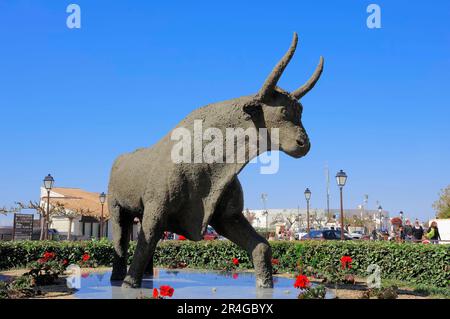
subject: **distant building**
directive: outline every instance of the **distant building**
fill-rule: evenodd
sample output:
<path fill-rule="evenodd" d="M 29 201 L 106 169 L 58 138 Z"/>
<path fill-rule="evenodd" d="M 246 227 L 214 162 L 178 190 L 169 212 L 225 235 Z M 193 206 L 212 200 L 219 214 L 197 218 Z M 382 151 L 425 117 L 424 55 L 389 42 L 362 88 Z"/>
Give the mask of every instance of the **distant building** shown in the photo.
<path fill-rule="evenodd" d="M 55 215 L 51 217 L 50 229 L 56 229 L 62 238 L 60 239 L 67 239 L 70 221 L 68 216 L 72 214 L 79 215 L 72 219 L 71 234 L 72 240 L 83 240 L 100 237 L 101 204 L 99 199 L 100 193 L 86 191 L 79 188 L 66 188 L 60 187 L 51 189 L 50 198 L 50 206 L 60 204 L 62 204 L 67 213 L 62 216 Z M 104 222 L 104 231 L 108 239 L 112 240 L 112 230 L 108 205 L 108 199 L 105 201 L 103 214 Z M 137 238 L 140 227 L 139 221 L 136 218 L 130 236 L 133 241 Z M 46 207 L 47 203 L 47 190 L 41 186 L 40 205 Z"/>
<path fill-rule="evenodd" d="M 72 239 L 77 240 L 95 238 L 99 238 L 100 232 L 100 227 L 101 205 L 99 201 L 99 193 L 88 192 L 78 188 L 53 188 L 50 193 L 50 206 L 55 206 L 59 204 L 63 205 L 65 209 L 65 214 L 59 215 L 52 215 L 49 229 L 56 229 L 64 240 L 67 236 L 70 223 L 71 225 L 71 233 Z M 104 205 L 104 225 L 106 235 L 110 232 L 108 225 L 109 213 L 107 204 Z M 47 190 L 41 186 L 41 194 L 40 205 L 46 208 L 47 202 Z M 69 218 L 70 215 L 74 216 L 71 224 Z"/>
<path fill-rule="evenodd" d="M 296 231 L 305 230 L 307 222 L 306 221 L 307 210 L 303 208 L 288 208 L 284 209 L 268 209 L 268 214 L 263 210 L 259 210 L 247 209 L 243 211 L 244 215 L 249 221 L 254 228 L 260 229 L 264 229 L 268 226 L 269 230 L 273 231 L 281 225 L 284 225 L 284 229 Z M 340 209 L 330 209 L 330 214 L 324 209 L 320 209 L 310 208 L 310 226 L 312 229 L 326 227 L 340 227 L 339 223 L 340 221 L 339 217 L 340 213 Z M 382 212 L 381 221 L 379 212 L 376 210 L 346 209 L 344 212 L 344 216 L 351 219 L 354 218 L 371 222 L 375 225 L 380 225 L 384 228 L 387 227 L 389 220 L 389 212 L 385 211 Z"/>
<path fill-rule="evenodd" d="M 50 196 L 50 206 L 54 206 L 59 204 L 63 205 L 65 209 L 65 213 L 60 216 L 54 214 L 51 218 L 50 229 L 56 229 L 63 238 L 67 236 L 69 229 L 69 224 L 71 224 L 71 232 L 72 239 L 77 240 L 95 238 L 99 238 L 100 234 L 100 225 L 101 207 L 99 199 L 99 193 L 88 192 L 78 188 L 65 188 L 59 187 L 51 189 Z M 109 232 L 108 222 L 109 216 L 108 205 L 104 205 L 105 234 Z M 47 190 L 41 186 L 41 206 L 47 206 Z M 75 215 L 71 223 L 68 216 Z"/>

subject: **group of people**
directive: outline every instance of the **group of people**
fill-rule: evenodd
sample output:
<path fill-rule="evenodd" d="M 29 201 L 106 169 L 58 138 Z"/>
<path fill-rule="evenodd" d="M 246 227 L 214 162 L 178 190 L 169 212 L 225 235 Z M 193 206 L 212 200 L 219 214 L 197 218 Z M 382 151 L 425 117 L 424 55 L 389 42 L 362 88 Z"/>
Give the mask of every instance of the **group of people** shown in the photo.
<path fill-rule="evenodd" d="M 278 234 L 276 239 L 279 240 L 291 240 L 291 241 L 295 240 L 295 233 L 290 230 L 279 230 Z"/>
<path fill-rule="evenodd" d="M 399 226 L 399 239 L 402 241 L 409 241 L 418 242 L 429 241 L 433 243 L 437 243 L 441 239 L 438 228 L 437 222 L 433 221 L 430 226 L 425 232 L 424 228 L 420 224 L 418 220 L 414 221 L 416 222 L 412 226 L 410 220 L 406 220 L 404 225 Z"/>

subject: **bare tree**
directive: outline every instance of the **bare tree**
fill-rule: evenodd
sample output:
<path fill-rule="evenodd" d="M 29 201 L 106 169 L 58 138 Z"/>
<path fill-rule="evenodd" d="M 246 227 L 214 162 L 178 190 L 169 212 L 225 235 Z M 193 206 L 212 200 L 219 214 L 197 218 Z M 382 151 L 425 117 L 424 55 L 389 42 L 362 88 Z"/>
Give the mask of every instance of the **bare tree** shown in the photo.
<path fill-rule="evenodd" d="M 256 213 L 248 211 L 250 210 L 248 209 L 247 208 L 244 214 L 245 217 L 252 226 L 253 224 L 253 223 L 256 218 Z"/>
<path fill-rule="evenodd" d="M 314 223 L 320 227 L 322 227 L 324 222 L 326 221 L 326 217 L 322 216 L 319 215 L 316 210 L 310 215 L 311 220 L 312 218 L 313 223 L 314 225 Z"/>
<path fill-rule="evenodd" d="M 285 218 L 285 223 L 286 223 L 288 227 L 287 226 L 287 230 L 290 230 L 294 224 L 298 219 L 298 214 L 291 214 Z"/>
<path fill-rule="evenodd" d="M 2 206 L 4 207 L 0 207 L 0 214 L 5 215 L 9 214 L 10 213 L 16 213 L 20 211 L 21 210 L 17 207 L 6 208 L 6 206 Z"/>
<path fill-rule="evenodd" d="M 433 208 L 434 208 L 437 214 L 437 217 L 440 218 L 444 219 L 446 218 L 450 218 L 450 185 L 443 189 L 442 189 L 440 194 L 439 195 L 439 199 L 433 204 Z"/>
<path fill-rule="evenodd" d="M 32 209 L 36 211 L 40 216 L 41 223 L 40 228 L 40 240 L 45 240 L 49 238 L 47 232 L 50 221 L 51 216 L 55 214 L 59 213 L 66 209 L 64 207 L 61 203 L 55 203 L 49 207 L 48 212 L 46 205 L 41 204 L 38 202 L 29 201 L 28 203 L 18 202 L 16 203 L 18 207 L 17 208 L 19 211 L 23 209 Z"/>

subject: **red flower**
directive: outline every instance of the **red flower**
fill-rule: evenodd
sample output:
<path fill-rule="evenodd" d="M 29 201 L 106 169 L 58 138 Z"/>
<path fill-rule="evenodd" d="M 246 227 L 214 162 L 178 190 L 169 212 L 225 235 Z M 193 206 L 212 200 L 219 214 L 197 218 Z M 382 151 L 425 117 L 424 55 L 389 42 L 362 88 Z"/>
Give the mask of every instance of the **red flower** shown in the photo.
<path fill-rule="evenodd" d="M 232 261 L 235 266 L 238 266 L 239 264 L 239 260 L 237 258 L 233 258 L 233 260 Z"/>
<path fill-rule="evenodd" d="M 56 256 L 55 253 L 51 252 L 45 252 L 43 255 L 43 259 L 46 261 L 53 259 Z"/>
<path fill-rule="evenodd" d="M 341 263 L 342 269 L 348 269 L 346 268 L 351 269 L 352 267 L 352 265 L 351 264 L 353 260 L 352 259 L 350 256 L 343 256 L 340 261 Z"/>
<path fill-rule="evenodd" d="M 82 257 L 82 261 L 85 262 L 89 261 L 91 257 L 86 252 Z"/>
<path fill-rule="evenodd" d="M 160 292 L 161 296 L 166 297 L 172 297 L 174 293 L 174 288 L 173 288 L 169 286 L 161 286 L 160 288 Z"/>
<path fill-rule="evenodd" d="M 158 289 L 154 288 L 153 291 L 153 297 L 154 299 L 158 299 L 159 298 L 159 294 Z"/>
<path fill-rule="evenodd" d="M 39 258 L 41 259 L 38 259 L 38 263 L 41 264 L 43 264 L 47 262 L 47 260 L 43 258 Z"/>
<path fill-rule="evenodd" d="M 239 278 L 239 274 L 236 273 L 235 272 L 232 276 L 234 280 L 237 280 Z"/>
<path fill-rule="evenodd" d="M 64 259 L 62 263 L 63 265 L 67 265 L 69 263 L 67 259 Z"/>
<path fill-rule="evenodd" d="M 272 265 L 279 265 L 279 260 L 277 259 L 272 259 Z"/>
<path fill-rule="evenodd" d="M 294 282 L 294 287 L 298 289 L 304 289 L 310 287 L 310 282 L 306 275 L 299 275 L 296 279 L 295 284 Z"/>

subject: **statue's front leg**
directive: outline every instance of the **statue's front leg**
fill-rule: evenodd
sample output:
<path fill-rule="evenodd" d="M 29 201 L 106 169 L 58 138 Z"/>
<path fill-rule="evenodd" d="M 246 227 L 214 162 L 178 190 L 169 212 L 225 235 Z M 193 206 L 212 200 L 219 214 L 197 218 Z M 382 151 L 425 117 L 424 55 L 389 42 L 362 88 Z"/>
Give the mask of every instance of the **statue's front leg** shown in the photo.
<path fill-rule="evenodd" d="M 236 216 L 231 218 L 219 218 L 214 220 L 213 226 L 219 234 L 224 236 L 248 252 L 252 258 L 255 269 L 256 283 L 257 287 L 262 288 L 273 288 L 272 257 L 272 253 L 271 248 L 266 239 L 259 235 L 249 223 L 245 217 L 240 212 L 240 216 Z"/>
<path fill-rule="evenodd" d="M 145 206 L 142 226 L 139 234 L 138 241 L 132 263 L 131 264 L 127 275 L 123 283 L 123 287 L 128 288 L 140 288 L 142 284 L 142 280 L 144 275 L 145 270 L 149 261 L 153 257 L 153 253 L 161 237 L 162 230 L 160 222 L 162 218 L 163 211 L 161 207 L 157 207 L 153 203 Z"/>
<path fill-rule="evenodd" d="M 258 234 L 243 215 L 243 198 L 242 189 L 237 178 L 229 187 L 223 196 L 215 212 L 211 221 L 211 225 L 215 228 L 216 231 L 247 251 L 252 258 L 255 267 L 256 285 L 261 288 L 273 288 L 272 257 L 272 253 L 271 248 L 267 240 Z"/>

